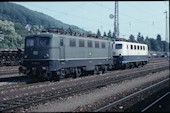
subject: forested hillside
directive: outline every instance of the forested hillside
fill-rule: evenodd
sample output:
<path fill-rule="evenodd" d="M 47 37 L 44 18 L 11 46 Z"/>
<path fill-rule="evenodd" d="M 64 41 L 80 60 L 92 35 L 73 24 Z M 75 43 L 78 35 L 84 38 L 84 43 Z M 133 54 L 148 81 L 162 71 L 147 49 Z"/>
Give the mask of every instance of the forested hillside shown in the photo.
<path fill-rule="evenodd" d="M 30 10 L 20 5 L 12 3 L 6 2 L 0 2 L 0 20 L 8 20 L 14 22 L 18 22 L 22 24 L 23 25 L 29 24 L 34 25 L 41 25 L 46 28 L 49 27 L 53 27 L 57 28 L 55 27 L 66 29 L 70 26 L 70 28 L 75 29 L 79 28 L 78 27 L 71 25 L 66 24 L 49 16 L 42 13 Z"/>
<path fill-rule="evenodd" d="M 30 32 L 28 33 L 34 33 L 42 30 L 48 28 L 62 28 L 65 30 L 69 29 L 70 28 L 75 31 L 81 33 L 85 33 L 86 31 L 79 28 L 73 25 L 69 25 L 64 23 L 49 16 L 35 11 L 30 10 L 20 5 L 14 3 L 4 2 L 0 2 L 0 39 L 1 43 L 0 44 L 0 48 L 10 48 L 23 47 L 24 40 L 25 34 L 26 36 L 28 32 L 25 28 L 25 26 L 29 24 L 31 28 Z"/>

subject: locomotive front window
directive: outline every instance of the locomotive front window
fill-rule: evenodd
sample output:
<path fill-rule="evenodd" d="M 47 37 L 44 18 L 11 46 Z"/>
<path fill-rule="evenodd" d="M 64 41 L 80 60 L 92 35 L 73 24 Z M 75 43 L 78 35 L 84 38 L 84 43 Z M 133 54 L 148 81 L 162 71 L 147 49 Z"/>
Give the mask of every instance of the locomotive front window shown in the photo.
<path fill-rule="evenodd" d="M 118 49 L 122 49 L 122 44 L 116 44 L 115 48 Z"/>
<path fill-rule="evenodd" d="M 49 44 L 49 37 L 39 37 L 39 46 L 48 46 Z"/>
<path fill-rule="evenodd" d="M 27 38 L 26 41 L 26 47 L 31 47 L 35 46 L 35 38 Z"/>

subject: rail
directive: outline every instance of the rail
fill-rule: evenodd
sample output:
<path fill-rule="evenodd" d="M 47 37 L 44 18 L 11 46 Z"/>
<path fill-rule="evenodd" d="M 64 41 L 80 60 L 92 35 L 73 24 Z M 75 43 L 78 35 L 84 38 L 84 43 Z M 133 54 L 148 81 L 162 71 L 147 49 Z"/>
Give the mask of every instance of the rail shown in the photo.
<path fill-rule="evenodd" d="M 94 112 L 102 112 L 110 110 L 111 108 L 119 103 L 127 100 L 128 99 L 133 97 L 134 96 L 146 91 L 147 90 L 148 90 L 161 84 L 170 80 L 168 77 L 167 79 L 163 80 L 148 87 L 136 92 L 125 97 L 113 102 L 114 103 L 110 103 L 107 105 L 95 110 Z M 141 111 L 144 111 L 148 108 L 145 109 Z"/>

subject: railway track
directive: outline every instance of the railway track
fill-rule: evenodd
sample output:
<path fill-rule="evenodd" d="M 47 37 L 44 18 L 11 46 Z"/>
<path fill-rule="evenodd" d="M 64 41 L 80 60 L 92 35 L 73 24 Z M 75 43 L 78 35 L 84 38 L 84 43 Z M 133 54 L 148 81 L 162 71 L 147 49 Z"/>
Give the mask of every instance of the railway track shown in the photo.
<path fill-rule="evenodd" d="M 11 82 L 11 84 L 0 86 L 0 90 L 2 91 L 6 90 L 4 91 L 9 90 L 14 88 L 18 88 L 18 89 L 22 88 L 31 87 L 43 84 L 45 84 L 45 82 L 40 82 L 39 80 L 39 83 L 36 83 L 37 80 L 34 80 L 34 81 L 26 76 L 22 76 L 18 77 L 6 78 L 0 79 L 1 82 Z M 128 73 L 132 71 L 138 71 L 138 69 L 142 69 L 145 70 L 145 67 L 147 69 L 154 66 L 150 65 L 146 65 L 146 66 L 138 68 L 128 69 L 124 70 L 120 72 L 120 70 L 116 70 L 111 72 L 105 73 L 108 74 L 115 74 L 120 73 L 118 74 L 124 73 Z M 62 82 L 67 81 L 73 80 L 72 79 L 71 77 L 70 79 L 66 79 L 62 80 Z M 163 65 L 167 63 L 162 62 L 161 64 L 159 63 L 158 65 Z M 99 75 L 102 76 L 107 76 L 105 75 Z M 87 77 L 91 77 L 93 76 L 89 76 Z M 93 75 L 94 77 L 96 76 L 94 75 Z M 99 77 L 98 74 L 97 76 Z M 30 83 L 32 84 L 27 84 Z M 85 78 L 87 78 L 86 76 Z M 46 83 L 48 83 L 47 81 Z"/>
<path fill-rule="evenodd" d="M 40 82 L 40 81 L 37 83 L 35 82 L 39 80 L 35 80 L 37 79 L 33 80 L 31 79 L 26 76 L 22 76 L 18 77 L 8 78 L 0 79 L 0 81 L 7 82 L 9 82 L 13 80 L 13 79 L 17 79 L 14 81 L 18 82 L 16 81 L 20 82 L 17 84 L 13 84 L 2 86 L 0 86 L 0 91 L 5 91 L 10 90 L 16 88 L 20 89 L 22 90 L 23 88 L 30 87 L 38 86 L 39 85 L 49 83 L 47 80 L 46 82 L 44 81 Z M 131 73 L 131 71 L 136 72 L 138 72 L 138 69 L 145 70 L 154 66 L 150 65 L 146 65 L 146 66 L 138 68 L 129 69 L 123 70 L 120 72 L 120 70 L 117 70 L 106 73 L 107 75 L 111 74 L 115 75 L 113 74 L 118 74 L 119 72 L 119 76 L 120 75 L 124 73 Z M 70 78 L 62 80 L 63 81 L 68 81 L 72 79 L 73 78 L 68 79 Z M 163 65 L 166 63 L 159 63 L 159 65 Z M 104 76 L 107 77 L 106 75 L 100 75 L 100 76 Z M 94 77 L 96 76 L 94 75 L 93 75 Z M 89 76 L 85 77 L 86 78 Z M 92 77 L 91 75 L 90 77 Z M 99 75 L 98 77 L 99 79 Z M 102 77 L 101 79 L 103 79 Z M 30 83 L 32 84 L 29 84 Z"/>
<path fill-rule="evenodd" d="M 142 108 L 141 112 L 156 111 L 157 110 L 152 110 L 155 109 L 157 107 L 153 108 L 155 107 L 153 106 L 157 106 L 155 105 L 160 106 L 160 103 L 158 103 L 164 99 L 168 99 L 167 101 L 169 100 L 168 97 L 169 95 L 170 97 L 170 91 L 168 92 L 167 92 L 159 98 L 157 99 L 153 102 L 143 109 Z M 167 104 L 169 103 L 165 103 Z M 162 111 L 163 111 L 163 110 L 162 109 Z"/>
<path fill-rule="evenodd" d="M 0 111 L 7 111 L 23 107 L 25 107 L 34 103 L 38 103 L 41 102 L 55 98 L 57 98 L 68 95 L 75 93 L 77 93 L 83 91 L 90 90 L 105 86 L 113 83 L 117 83 L 122 81 L 131 79 L 142 76 L 142 75 L 144 76 L 149 73 L 153 72 L 157 72 L 168 69 L 169 67 L 169 65 L 165 64 L 167 65 L 156 67 L 158 68 L 153 67 L 150 69 L 144 69 L 139 71 L 139 70 L 132 73 L 133 72 L 125 73 L 127 74 L 123 73 L 119 73 L 120 76 L 122 74 L 122 76 L 112 77 L 114 76 L 106 77 L 104 78 L 106 79 L 95 80 L 97 81 L 86 82 L 74 85 L 68 87 L 64 87 L 56 90 L 53 90 L 41 93 L 34 94 L 26 96 L 24 96 L 17 98 L 10 99 L 5 101 L 1 101 L 0 104 Z"/>
<path fill-rule="evenodd" d="M 2 66 L 4 67 L 0 67 L 0 77 L 3 75 L 9 74 L 13 74 L 20 73 L 18 71 L 18 67 L 20 66 Z"/>
<path fill-rule="evenodd" d="M 147 87 L 142 89 L 138 91 L 128 95 L 113 102 L 106 105 L 95 110 L 93 111 L 96 112 L 107 112 L 111 111 L 109 112 L 114 111 L 124 111 L 119 109 L 124 108 L 120 105 L 124 105 L 121 103 L 127 102 L 125 103 L 129 103 L 129 100 L 133 98 L 135 98 L 143 93 L 148 92 L 151 90 L 155 89 L 153 88 L 158 88 L 158 86 L 159 86 L 166 83 L 167 85 L 169 82 L 170 78 L 165 78 L 167 79 L 164 79 Z M 142 112 L 143 112 L 149 108 L 151 105 L 152 107 L 152 104 L 148 106 L 141 111 Z M 121 108 L 119 107 L 117 106 L 121 106 Z"/>
<path fill-rule="evenodd" d="M 10 74 L 14 74 L 19 73 L 18 68 L 20 67 L 18 66 L 3 66 L 1 67 L 0 68 L 0 76 Z M 149 58 L 149 63 L 162 62 L 166 61 L 168 59 L 166 58 L 151 58 L 150 60 Z M 0 78 L 2 78 L 1 76 Z M 7 70 L 8 70 L 8 71 L 7 72 Z"/>
<path fill-rule="evenodd" d="M 25 82 L 26 84 L 30 83 L 41 82 L 37 80 L 31 80 L 31 79 L 26 77 L 25 75 L 17 73 L 18 74 L 10 74 L 0 75 L 0 82 L 9 82 L 13 83 L 13 81 L 20 83 L 21 82 Z M 149 66 L 156 65 L 162 62 L 163 63 L 159 65 L 162 65 L 165 61 L 165 63 L 168 62 L 164 59 L 161 60 L 156 62 L 149 62 L 147 65 L 143 66 L 149 68 Z M 16 87 L 14 83 L 14 86 L 13 85 L 9 86 L 12 88 L 13 87 Z M 136 70 L 140 68 L 141 67 L 137 68 L 133 68 L 133 70 Z M 117 70 L 114 70 L 115 73 Z M 107 72 L 110 73 L 110 72 L 111 71 Z M 128 70 L 130 69 L 125 69 Z"/>
<path fill-rule="evenodd" d="M 19 74 L 18 70 L 18 66 L 13 66 L 12 68 L 12 65 L 10 70 L 9 67 L 1 67 L 0 70 L 0 82 L 4 82 L 14 80 L 12 79 L 17 79 L 24 78 L 25 75 L 21 74 Z M 162 62 L 167 62 L 167 59 L 163 58 L 160 59 L 149 61 L 150 62 L 146 65 L 155 65 L 161 62 L 164 63 Z M 10 71 L 5 71 L 8 70 Z"/>

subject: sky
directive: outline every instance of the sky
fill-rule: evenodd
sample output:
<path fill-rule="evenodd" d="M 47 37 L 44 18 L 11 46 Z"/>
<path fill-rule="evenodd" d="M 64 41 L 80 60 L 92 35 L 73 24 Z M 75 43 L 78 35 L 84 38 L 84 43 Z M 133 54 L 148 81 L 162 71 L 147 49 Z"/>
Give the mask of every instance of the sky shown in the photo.
<path fill-rule="evenodd" d="M 82 1 L 63 2 L 55 1 L 57 2 L 52 1 L 54 2 L 14 2 L 32 10 L 40 12 L 48 15 L 67 24 L 72 25 L 79 26 L 77 27 L 82 28 L 87 31 L 92 31 L 93 33 L 97 33 L 98 28 L 101 32 L 103 34 L 104 30 L 107 34 L 109 30 L 114 31 L 114 18 L 110 20 L 109 16 L 110 14 L 114 14 L 114 8 L 115 2 L 113 1 L 86 1 L 82 2 Z M 167 1 L 119 1 L 119 27 L 120 37 L 128 39 L 128 38 L 132 33 L 136 38 L 139 32 L 146 38 L 147 35 L 150 38 L 156 38 L 157 35 L 160 34 L 162 38 L 162 40 L 165 40 L 165 18 L 166 16 L 164 12 L 167 11 L 168 21 L 168 35 L 169 33 L 169 2 Z"/>

